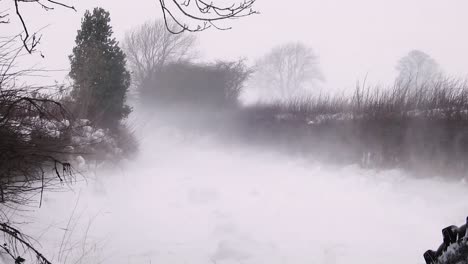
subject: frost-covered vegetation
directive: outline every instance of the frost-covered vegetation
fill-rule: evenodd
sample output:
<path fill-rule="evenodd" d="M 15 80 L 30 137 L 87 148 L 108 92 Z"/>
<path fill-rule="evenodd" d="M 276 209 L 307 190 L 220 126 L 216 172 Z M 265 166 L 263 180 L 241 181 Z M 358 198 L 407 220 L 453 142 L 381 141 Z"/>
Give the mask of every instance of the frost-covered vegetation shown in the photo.
<path fill-rule="evenodd" d="M 135 86 L 142 105 L 161 113 L 160 118 L 167 118 L 181 125 L 204 129 L 209 133 L 216 131 L 227 140 L 235 140 L 301 154 L 325 162 L 337 164 L 358 164 L 363 167 L 381 169 L 402 168 L 416 175 L 427 177 L 439 175 L 465 177 L 468 158 L 468 99 L 468 84 L 463 80 L 446 77 L 434 59 L 425 53 L 416 50 L 403 57 L 397 64 L 398 75 L 393 86 L 384 89 L 365 85 L 357 87 L 353 93 L 333 95 L 326 91 L 314 94 L 303 92 L 316 88 L 314 80 L 325 80 L 319 69 L 318 58 L 306 45 L 300 43 L 278 46 L 249 68 L 245 61 L 208 63 L 192 60 L 187 54 L 193 54 L 195 39 L 183 35 L 163 37 L 163 21 L 155 21 L 126 34 L 125 49 L 131 59 L 130 67 L 137 79 Z M 243 107 L 239 95 L 261 86 L 263 97 L 257 102 Z"/>
<path fill-rule="evenodd" d="M 328 157 L 331 162 L 357 163 L 367 167 L 386 168 L 404 168 L 422 175 L 432 175 L 442 173 L 465 176 L 465 166 L 468 156 L 467 148 L 468 140 L 466 132 L 468 128 L 468 87 L 465 82 L 451 79 L 439 79 L 438 81 L 415 87 L 398 83 L 392 88 L 388 89 L 357 88 L 352 96 L 345 95 L 308 97 L 286 102 L 279 102 L 275 104 L 260 104 L 249 106 L 242 110 L 246 133 L 251 136 L 253 131 L 260 137 L 269 138 L 272 144 L 284 142 L 288 147 L 323 158 Z"/>
<path fill-rule="evenodd" d="M 324 162 L 336 164 L 357 164 L 367 168 L 384 169 L 401 168 L 419 176 L 430 177 L 439 175 L 465 177 L 468 158 L 468 86 L 464 81 L 452 79 L 438 79 L 417 87 L 402 83 L 397 83 L 389 89 L 366 87 L 358 87 L 353 93 L 346 95 L 330 95 L 324 94 L 298 98 L 294 100 L 260 103 L 244 106 L 232 104 L 236 107 L 220 107 L 217 98 L 211 98 L 204 90 L 204 86 L 197 87 L 193 93 L 199 89 L 206 98 L 201 101 L 192 96 L 168 97 L 162 102 L 151 107 L 161 114 L 161 118 L 172 112 L 172 122 L 178 122 L 182 126 L 197 127 L 209 133 L 216 131 L 224 140 L 233 140 L 307 156 Z M 178 86 L 168 84 L 174 95 L 178 93 Z M 154 89 L 156 95 L 160 86 L 155 84 Z M 145 100 L 151 98 L 147 93 Z"/>

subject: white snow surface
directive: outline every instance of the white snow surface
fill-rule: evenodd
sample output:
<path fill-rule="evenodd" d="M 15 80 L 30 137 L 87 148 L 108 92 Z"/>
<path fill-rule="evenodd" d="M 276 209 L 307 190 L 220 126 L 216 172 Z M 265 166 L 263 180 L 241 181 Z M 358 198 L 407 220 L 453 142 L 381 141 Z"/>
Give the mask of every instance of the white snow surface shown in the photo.
<path fill-rule="evenodd" d="M 468 211 L 468 186 L 458 181 L 451 182 L 440 179 L 414 179 L 397 170 L 387 171 L 371 171 L 352 166 L 340 168 L 323 166 L 304 158 L 293 157 L 261 149 L 221 145 L 208 138 L 182 132 L 172 128 L 147 124 L 140 136 L 141 152 L 136 160 L 123 163 L 112 169 L 97 171 L 95 176 L 88 175 L 87 184 L 79 183 L 72 186 L 72 192 L 46 194 L 41 208 L 31 213 L 32 222 L 26 228 L 32 235 L 41 236 L 41 247 L 57 263 L 109 263 L 116 264 L 149 263 L 180 264 L 233 263 L 252 264 L 319 263 L 328 264 L 351 263 L 424 263 L 422 255 L 427 249 L 436 248 L 442 241 L 440 230 L 446 226 L 462 222 Z M 58 255 L 61 244 L 73 245 L 72 253 L 66 258 Z M 65 232 L 68 220 L 74 210 L 72 220 Z"/>

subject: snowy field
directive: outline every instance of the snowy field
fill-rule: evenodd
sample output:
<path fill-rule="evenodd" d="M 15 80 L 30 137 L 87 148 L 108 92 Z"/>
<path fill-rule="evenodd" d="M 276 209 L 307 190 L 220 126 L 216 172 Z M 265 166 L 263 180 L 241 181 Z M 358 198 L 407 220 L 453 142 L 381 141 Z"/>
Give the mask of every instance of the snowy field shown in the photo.
<path fill-rule="evenodd" d="M 243 148 L 232 146 L 221 146 L 212 140 L 182 133 L 178 130 L 149 123 L 143 129 L 147 132 L 140 135 L 141 149 L 138 159 L 105 171 L 98 171 L 96 177 L 89 177 L 87 184 L 72 185 L 74 193 L 51 193 L 46 195 L 43 204 L 27 228 L 42 239 L 42 246 L 57 263 L 168 264 L 214 264 L 231 263 L 254 264 L 280 264 L 401 263 L 424 263 L 422 256 L 425 250 L 437 247 L 442 241 L 440 231 L 444 226 L 462 224 L 468 213 L 468 187 L 462 182 L 446 182 L 439 179 L 414 179 L 399 171 L 368 171 L 353 166 L 341 168 L 325 167 L 304 158 L 291 158 L 282 154 L 254 148 Z"/>

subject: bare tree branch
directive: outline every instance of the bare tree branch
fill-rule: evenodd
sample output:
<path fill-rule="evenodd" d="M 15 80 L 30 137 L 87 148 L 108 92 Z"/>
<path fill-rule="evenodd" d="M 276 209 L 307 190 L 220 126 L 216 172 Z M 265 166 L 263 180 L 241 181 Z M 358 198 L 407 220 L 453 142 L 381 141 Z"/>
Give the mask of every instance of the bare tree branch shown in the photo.
<path fill-rule="evenodd" d="M 163 15 L 166 27 L 168 31 L 174 34 L 179 34 L 186 31 L 193 32 L 202 31 L 212 27 L 221 30 L 227 30 L 232 27 L 225 27 L 216 23 L 223 20 L 235 19 L 260 13 L 253 9 L 256 0 L 245 0 L 225 6 L 202 0 L 168 0 L 159 0 L 160 5 Z M 21 4 L 36 4 L 46 11 L 54 10 L 56 6 L 77 11 L 75 7 L 61 1 L 47 0 L 12 0 L 14 3 L 14 11 L 20 22 L 23 29 L 22 41 L 25 49 L 30 53 L 34 52 L 42 37 L 37 35 L 37 32 L 31 33 L 21 8 Z M 10 23 L 8 10 L 0 11 L 0 24 L 5 24 Z M 190 23 L 184 22 L 185 18 L 193 21 Z M 173 27 L 174 23 L 178 27 Z M 195 23 L 195 25 L 190 24 Z"/>
<path fill-rule="evenodd" d="M 27 253 L 31 255 L 31 259 L 36 259 L 38 264 L 52 264 L 49 260 L 34 247 L 28 237 L 24 235 L 21 231 L 13 227 L 8 223 L 0 223 L 0 233 L 3 234 L 4 240 L 3 245 L 0 245 L 0 249 L 5 252 L 18 264 L 24 263 L 26 259 L 23 258 L 27 256 L 21 255 Z"/>
<path fill-rule="evenodd" d="M 0 11 L 0 24 L 8 24 L 10 21 L 8 17 L 9 15 L 5 9 L 4 11 Z"/>
<path fill-rule="evenodd" d="M 15 12 L 21 23 L 24 32 L 22 38 L 23 45 L 25 49 L 26 49 L 28 53 L 32 53 L 40 42 L 42 36 L 36 36 L 36 33 L 30 33 L 26 22 L 21 11 L 20 3 L 30 3 L 37 4 L 47 11 L 54 9 L 54 6 L 58 6 L 70 9 L 76 11 L 75 7 L 58 1 L 48 0 L 13 0 L 15 7 Z M 3 16 L 8 16 L 8 14 L 4 14 Z M 0 16 L 0 20 L 4 17 Z"/>
<path fill-rule="evenodd" d="M 226 6 L 217 5 L 212 2 L 211 3 L 201 0 L 185 0 L 183 3 L 178 0 L 159 0 L 167 30 L 174 34 L 179 34 L 186 31 L 193 32 L 203 31 L 211 27 L 213 27 L 219 30 L 227 30 L 232 27 L 224 27 L 216 24 L 218 21 L 239 18 L 259 13 L 252 8 L 256 0 L 245 0 L 239 3 Z M 182 21 L 182 20 L 176 13 L 195 22 L 199 22 L 197 26 L 192 26 Z M 178 29 L 174 29 L 171 25 L 171 21 L 178 25 Z"/>

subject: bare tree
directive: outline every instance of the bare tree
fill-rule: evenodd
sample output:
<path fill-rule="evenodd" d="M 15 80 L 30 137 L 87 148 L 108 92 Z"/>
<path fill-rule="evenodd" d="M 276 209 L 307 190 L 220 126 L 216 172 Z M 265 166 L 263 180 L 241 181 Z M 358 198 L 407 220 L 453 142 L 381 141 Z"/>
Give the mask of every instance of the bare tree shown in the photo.
<path fill-rule="evenodd" d="M 254 68 L 255 72 L 253 78 L 254 84 L 261 89 L 268 92 L 268 96 L 278 97 L 281 99 L 289 98 L 306 87 L 306 85 L 310 85 L 315 81 L 321 81 L 325 79 L 319 68 L 319 63 L 318 56 L 314 53 L 312 49 L 301 43 L 289 43 L 277 47 L 261 58 L 257 60 Z"/>
<path fill-rule="evenodd" d="M 397 82 L 405 86 L 416 88 L 418 88 L 428 83 L 436 80 L 442 76 L 442 72 L 437 62 L 427 54 L 419 50 L 412 50 L 405 56 L 400 59 L 396 67 L 396 69 L 399 73 L 397 77 Z"/>
<path fill-rule="evenodd" d="M 137 27 L 126 34 L 123 43 L 123 48 L 127 56 L 127 59 L 131 69 L 134 83 L 138 88 L 151 80 L 155 73 L 168 63 L 175 63 L 190 60 L 194 55 L 194 47 L 196 43 L 196 37 L 192 35 L 182 34 L 173 34 L 166 30 L 166 23 L 162 20 L 158 20 L 151 22 L 147 22 L 142 25 Z M 177 27 L 173 24 L 171 28 Z"/>

